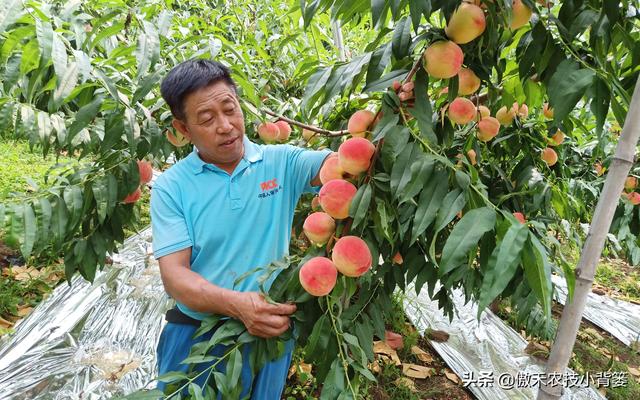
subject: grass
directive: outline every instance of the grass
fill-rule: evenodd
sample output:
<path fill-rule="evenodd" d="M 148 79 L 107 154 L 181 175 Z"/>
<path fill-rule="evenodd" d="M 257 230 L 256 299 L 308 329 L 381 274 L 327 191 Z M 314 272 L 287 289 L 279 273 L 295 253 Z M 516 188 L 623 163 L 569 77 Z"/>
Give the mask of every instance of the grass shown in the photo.
<path fill-rule="evenodd" d="M 28 142 L 17 140 L 0 140 L 0 199 L 5 199 L 13 193 L 21 193 L 31 190 L 31 185 L 28 181 L 27 177 L 40 186 L 44 185 L 44 177 L 47 170 L 58 162 L 64 162 L 73 161 L 73 158 L 65 157 L 61 157 L 57 160 L 52 154 L 43 159 L 42 154 L 37 152 L 32 153 L 29 148 Z"/>

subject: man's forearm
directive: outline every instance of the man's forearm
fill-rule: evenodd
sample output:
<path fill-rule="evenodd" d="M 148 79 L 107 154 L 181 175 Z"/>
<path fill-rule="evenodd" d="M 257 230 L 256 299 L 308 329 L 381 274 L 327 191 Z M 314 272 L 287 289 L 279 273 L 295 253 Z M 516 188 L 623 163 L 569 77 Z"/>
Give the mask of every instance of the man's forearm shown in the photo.
<path fill-rule="evenodd" d="M 175 299 L 179 302 L 187 306 L 191 310 L 199 312 L 219 314 L 236 318 L 235 308 L 233 304 L 237 297 L 240 293 L 235 291 L 219 287 L 209 282 L 195 272 L 187 268 L 181 268 L 180 272 L 172 275 L 170 279 L 164 279 L 165 290 Z"/>

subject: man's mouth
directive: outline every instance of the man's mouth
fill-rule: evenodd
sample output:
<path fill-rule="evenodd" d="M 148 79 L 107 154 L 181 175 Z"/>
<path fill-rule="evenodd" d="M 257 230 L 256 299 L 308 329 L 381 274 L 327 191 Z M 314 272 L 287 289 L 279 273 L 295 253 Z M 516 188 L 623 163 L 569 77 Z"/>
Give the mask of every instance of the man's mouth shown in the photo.
<path fill-rule="evenodd" d="M 233 138 L 221 143 L 221 146 L 228 146 L 234 143 L 234 142 L 239 138 L 235 137 Z"/>

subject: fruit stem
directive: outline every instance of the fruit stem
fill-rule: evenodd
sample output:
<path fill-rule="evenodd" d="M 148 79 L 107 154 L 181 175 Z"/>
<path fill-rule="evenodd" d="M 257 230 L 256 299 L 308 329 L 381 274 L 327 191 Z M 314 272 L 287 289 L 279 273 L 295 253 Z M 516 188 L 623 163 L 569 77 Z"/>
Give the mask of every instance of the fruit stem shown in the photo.
<path fill-rule="evenodd" d="M 295 125 L 308 130 L 321 134 L 325 136 L 334 137 L 344 136 L 349 134 L 348 130 L 333 131 L 327 130 L 310 125 L 299 122 L 276 113 L 263 107 L 262 111 L 267 114 L 278 118 L 290 124 Z"/>

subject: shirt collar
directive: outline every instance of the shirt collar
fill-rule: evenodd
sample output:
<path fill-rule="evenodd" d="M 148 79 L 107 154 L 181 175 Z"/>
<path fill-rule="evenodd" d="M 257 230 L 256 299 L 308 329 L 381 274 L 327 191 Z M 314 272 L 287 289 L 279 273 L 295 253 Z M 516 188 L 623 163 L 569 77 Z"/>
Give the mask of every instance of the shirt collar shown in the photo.
<path fill-rule="evenodd" d="M 243 138 L 244 154 L 242 159 L 250 163 L 254 163 L 258 161 L 262 160 L 262 151 L 261 147 L 257 144 L 250 141 L 245 134 Z M 192 153 L 189 154 L 186 159 L 187 163 L 195 174 L 201 173 L 205 167 L 209 163 L 207 163 L 199 157 L 197 148 L 194 145 Z"/>

